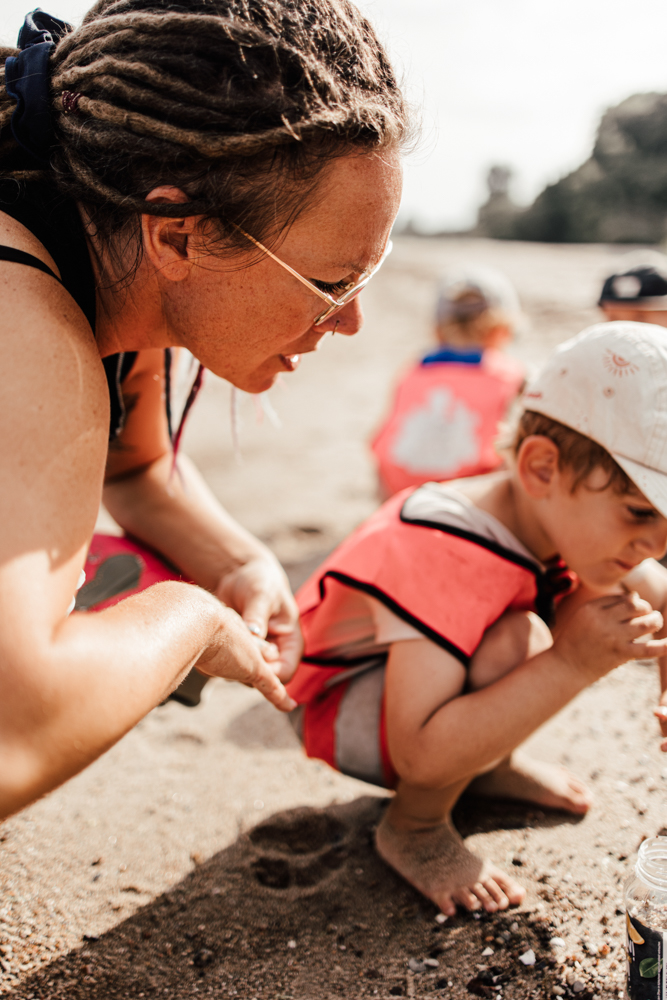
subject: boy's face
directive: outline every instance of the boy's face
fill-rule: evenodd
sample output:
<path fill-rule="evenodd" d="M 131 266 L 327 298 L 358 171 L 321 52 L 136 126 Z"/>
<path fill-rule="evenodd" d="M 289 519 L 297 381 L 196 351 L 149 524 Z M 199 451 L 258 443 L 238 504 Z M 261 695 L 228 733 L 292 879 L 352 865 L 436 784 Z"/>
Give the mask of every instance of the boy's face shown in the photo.
<path fill-rule="evenodd" d="M 593 588 L 605 588 L 616 584 L 641 562 L 649 557 L 660 559 L 667 549 L 667 519 L 655 509 L 638 489 L 622 493 L 607 485 L 608 474 L 599 467 L 572 493 L 574 477 L 570 469 L 559 470 L 554 477 L 549 497 L 545 497 L 540 519 L 544 528 L 561 556 L 582 581 Z"/>
<path fill-rule="evenodd" d="M 667 327 L 667 310 L 651 310 L 643 309 L 637 306 L 627 305 L 612 303 L 603 303 L 601 309 L 607 321 L 628 321 L 646 323 Z"/>

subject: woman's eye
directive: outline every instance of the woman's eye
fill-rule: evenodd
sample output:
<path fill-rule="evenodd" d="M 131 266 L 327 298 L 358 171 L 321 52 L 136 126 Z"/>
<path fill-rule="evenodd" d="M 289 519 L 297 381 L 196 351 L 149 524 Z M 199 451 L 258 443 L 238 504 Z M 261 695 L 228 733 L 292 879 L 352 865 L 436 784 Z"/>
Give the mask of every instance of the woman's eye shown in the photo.
<path fill-rule="evenodd" d="M 333 296 L 341 294 L 345 291 L 349 283 L 341 281 L 333 284 L 317 280 L 312 282 L 322 291 Z"/>

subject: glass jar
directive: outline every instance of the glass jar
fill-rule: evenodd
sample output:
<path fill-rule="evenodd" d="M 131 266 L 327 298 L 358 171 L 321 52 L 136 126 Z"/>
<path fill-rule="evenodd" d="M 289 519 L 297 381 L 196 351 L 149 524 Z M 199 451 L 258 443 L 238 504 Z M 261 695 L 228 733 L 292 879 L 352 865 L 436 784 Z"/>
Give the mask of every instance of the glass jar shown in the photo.
<path fill-rule="evenodd" d="M 634 874 L 625 883 L 627 970 L 627 997 L 631 1000 L 667 1000 L 667 837 L 660 836 L 645 840 L 640 846 Z"/>

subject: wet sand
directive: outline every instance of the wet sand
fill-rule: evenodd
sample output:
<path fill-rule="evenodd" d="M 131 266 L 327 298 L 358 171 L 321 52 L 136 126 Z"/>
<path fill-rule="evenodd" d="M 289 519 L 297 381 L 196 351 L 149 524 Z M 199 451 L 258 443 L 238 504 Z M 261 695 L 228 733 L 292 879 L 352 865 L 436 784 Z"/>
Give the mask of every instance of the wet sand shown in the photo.
<path fill-rule="evenodd" d="M 458 824 L 472 847 L 513 870 L 530 889 L 522 908 L 489 918 L 461 915 L 440 925 L 434 908 L 381 863 L 372 847 L 372 833 L 386 794 L 304 758 L 287 722 L 251 691 L 218 680 L 208 685 L 202 705 L 192 710 L 173 703 L 157 709 L 88 771 L 0 827 L 0 993 L 21 998 L 239 997 L 243 1000 L 322 1000 L 364 997 L 617 997 L 623 975 L 621 887 L 641 838 L 667 826 L 667 767 L 651 712 L 659 688 L 652 668 L 636 664 L 621 668 L 586 692 L 535 735 L 530 743 L 543 758 L 565 763 L 592 783 L 597 802 L 583 821 L 520 806 L 465 800 L 458 809 Z M 296 581 L 376 505 L 374 476 L 365 443 L 382 414 L 395 373 L 429 345 L 437 269 L 460 258 L 502 267 L 519 288 L 530 324 L 513 348 L 518 355 L 536 364 L 551 346 L 599 318 L 593 304 L 602 278 L 622 251 L 617 248 L 507 244 L 478 240 L 400 240 L 386 267 L 365 293 L 367 327 L 357 339 L 334 337 L 271 394 L 283 428 L 256 422 L 254 400 L 243 401 L 242 464 L 237 464 L 229 430 L 229 387 L 211 377 L 187 433 L 186 447 L 230 511 L 274 548 Z M 530 948 L 536 956 L 534 967 L 519 960 Z M 548 944 L 554 936 L 566 941 L 562 948 Z"/>

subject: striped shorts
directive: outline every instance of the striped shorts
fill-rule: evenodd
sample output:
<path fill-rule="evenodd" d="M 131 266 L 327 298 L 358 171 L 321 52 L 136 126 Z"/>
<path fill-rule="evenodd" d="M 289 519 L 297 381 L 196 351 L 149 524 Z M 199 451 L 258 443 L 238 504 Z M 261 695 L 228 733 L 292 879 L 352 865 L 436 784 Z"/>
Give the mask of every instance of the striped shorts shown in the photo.
<path fill-rule="evenodd" d="M 362 663 L 329 677 L 321 693 L 306 704 L 300 705 L 289 714 L 290 721 L 308 756 L 324 760 L 341 773 L 386 788 L 394 788 L 397 776 L 391 764 L 386 741 L 384 709 L 384 691 L 386 655 L 372 657 Z"/>

